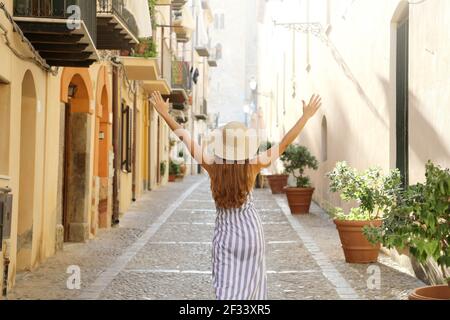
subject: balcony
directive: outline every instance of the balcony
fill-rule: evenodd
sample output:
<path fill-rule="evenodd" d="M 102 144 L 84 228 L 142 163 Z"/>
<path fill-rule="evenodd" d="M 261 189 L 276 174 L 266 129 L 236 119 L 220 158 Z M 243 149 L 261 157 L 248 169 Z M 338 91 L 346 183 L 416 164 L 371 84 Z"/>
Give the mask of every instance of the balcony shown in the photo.
<path fill-rule="evenodd" d="M 209 67 L 218 67 L 218 65 L 217 61 L 214 57 L 210 57 L 208 60 L 208 63 Z"/>
<path fill-rule="evenodd" d="M 199 106 L 199 112 L 195 114 L 195 118 L 198 120 L 202 120 L 206 121 L 208 118 L 207 101 L 205 98 L 203 101 L 203 104 Z"/>
<path fill-rule="evenodd" d="M 207 47 L 203 46 L 197 46 L 195 49 L 197 53 L 200 57 L 209 57 L 210 55 L 209 49 Z"/>
<path fill-rule="evenodd" d="M 133 13 L 126 8 L 124 0 L 97 0 L 97 31 L 98 37 L 97 44 L 97 48 L 103 50 L 129 50 L 139 43 L 138 34 L 138 27 L 135 19 Z"/>
<path fill-rule="evenodd" d="M 159 79 L 160 72 L 157 59 L 155 58 L 133 57 L 128 57 L 122 56 L 120 58 L 125 69 L 127 76 L 128 80 L 141 81 L 153 81 Z"/>
<path fill-rule="evenodd" d="M 96 49 L 96 19 L 95 15 L 96 9 L 96 2 L 89 0 L 14 0 L 14 20 L 21 29 L 24 35 L 31 43 L 41 56 L 50 66 L 71 67 L 88 67 L 93 63 L 98 60 Z"/>
<path fill-rule="evenodd" d="M 172 9 L 175 10 L 179 10 L 183 8 L 184 6 L 188 1 L 186 0 L 172 0 Z"/>
<path fill-rule="evenodd" d="M 173 18 L 173 30 L 176 34 L 178 42 L 183 43 L 189 42 L 192 36 L 192 34 L 195 29 L 195 24 L 190 10 L 184 6 L 179 7 L 172 3 L 173 13 L 174 17 Z"/>
<path fill-rule="evenodd" d="M 190 77 L 189 66 L 188 62 L 173 60 L 172 63 L 172 68 L 171 79 L 172 89 L 170 94 L 163 97 L 170 100 L 168 101 L 173 104 L 173 109 L 180 110 L 185 110 L 189 99 L 188 94 L 189 89 L 190 91 Z"/>

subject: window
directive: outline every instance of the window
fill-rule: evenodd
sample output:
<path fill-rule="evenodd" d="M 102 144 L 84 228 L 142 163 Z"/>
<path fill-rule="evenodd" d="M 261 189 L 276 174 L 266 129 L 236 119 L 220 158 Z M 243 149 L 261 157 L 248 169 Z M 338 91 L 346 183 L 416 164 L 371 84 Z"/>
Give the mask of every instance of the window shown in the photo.
<path fill-rule="evenodd" d="M 121 164 L 122 170 L 129 173 L 132 171 L 132 164 L 131 160 L 132 156 L 132 121 L 131 108 L 122 104 L 122 115 L 121 138 L 121 159 L 122 163 Z"/>
<path fill-rule="evenodd" d="M 322 162 L 326 162 L 328 159 L 328 139 L 327 120 L 325 116 L 322 118 L 321 133 L 321 158 Z"/>
<path fill-rule="evenodd" d="M 215 14 L 214 17 L 214 28 L 217 30 L 223 30 L 225 27 L 225 17 L 223 13 L 219 14 Z"/>
<path fill-rule="evenodd" d="M 222 46 L 219 42 L 216 46 L 216 60 L 218 60 L 222 59 Z"/>
<path fill-rule="evenodd" d="M 219 16 L 218 14 L 214 14 L 214 27 L 216 30 L 219 29 Z"/>
<path fill-rule="evenodd" d="M 220 29 L 222 29 L 222 31 L 225 27 L 225 17 L 223 13 L 220 15 Z"/>

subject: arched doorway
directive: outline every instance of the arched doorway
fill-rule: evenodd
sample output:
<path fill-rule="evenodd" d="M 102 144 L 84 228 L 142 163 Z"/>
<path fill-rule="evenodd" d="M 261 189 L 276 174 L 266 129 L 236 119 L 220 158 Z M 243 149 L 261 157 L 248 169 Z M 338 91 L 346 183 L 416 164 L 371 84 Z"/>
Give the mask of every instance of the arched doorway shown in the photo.
<path fill-rule="evenodd" d="M 91 122 L 91 118 L 93 111 L 91 107 L 92 95 L 92 87 L 88 71 L 83 69 L 65 68 L 62 78 L 61 99 L 65 105 L 63 134 L 64 140 L 64 152 L 62 186 L 62 224 L 64 228 L 64 241 L 69 242 L 82 242 L 89 239 L 89 216 L 90 200 L 89 196 L 90 192 L 90 173 L 91 163 L 90 158 L 92 142 L 90 131 L 92 133 Z"/>
<path fill-rule="evenodd" d="M 35 144 L 36 131 L 37 101 L 35 83 L 31 72 L 27 70 L 22 82 L 20 122 L 20 159 L 18 200 L 18 216 L 17 239 L 17 260 L 16 267 L 18 272 L 31 269 L 33 230 L 33 219 L 35 192 L 34 183 L 35 185 L 35 164 L 36 142 Z"/>

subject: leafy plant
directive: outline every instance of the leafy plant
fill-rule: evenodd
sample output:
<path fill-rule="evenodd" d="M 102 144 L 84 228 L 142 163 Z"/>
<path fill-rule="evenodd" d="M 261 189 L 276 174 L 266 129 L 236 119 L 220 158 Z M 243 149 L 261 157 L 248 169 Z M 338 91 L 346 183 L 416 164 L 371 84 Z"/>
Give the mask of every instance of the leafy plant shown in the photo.
<path fill-rule="evenodd" d="M 281 157 L 281 159 L 284 165 L 286 173 L 291 174 L 296 178 L 296 186 L 299 188 L 303 188 L 310 187 L 310 181 L 309 177 L 304 175 L 306 168 L 317 170 L 318 168 L 318 162 L 316 158 L 312 155 L 306 147 L 298 145 L 290 145 L 285 152 Z"/>
<path fill-rule="evenodd" d="M 326 175 L 330 180 L 330 190 L 333 192 L 339 192 L 341 199 L 347 202 L 352 201 L 356 201 L 358 206 L 351 209 L 349 213 L 345 213 L 342 208 L 333 208 L 329 214 L 340 220 L 353 220 L 366 221 L 378 219 L 384 214 L 389 212 L 395 203 L 397 195 L 401 189 L 401 176 L 399 170 L 393 170 L 387 175 L 383 174 L 381 168 L 373 167 L 361 172 L 351 167 L 345 162 L 338 162 L 334 170 Z"/>
<path fill-rule="evenodd" d="M 171 159 L 169 166 L 169 174 L 170 176 L 179 175 L 181 171 L 181 169 L 180 165 L 175 162 L 172 160 Z"/>
<path fill-rule="evenodd" d="M 272 142 L 268 141 L 261 143 L 258 149 L 258 154 L 259 154 L 268 150 L 272 148 L 273 144 Z"/>
<path fill-rule="evenodd" d="M 154 38 L 142 38 L 144 39 L 140 39 L 140 43 L 138 46 L 138 50 L 132 55 L 135 57 L 154 58 L 158 56 L 157 46 L 153 39 Z"/>
<path fill-rule="evenodd" d="M 424 184 L 419 183 L 409 187 L 401 193 L 395 206 L 384 218 L 382 229 L 375 229 L 371 228 L 367 230 L 367 236 L 371 242 L 380 241 L 388 248 L 408 248 L 410 253 L 420 262 L 424 262 L 429 258 L 433 258 L 441 268 L 444 276 L 450 280 L 445 268 L 450 267 L 450 169 L 444 169 L 429 162 L 426 166 L 426 180 Z"/>
<path fill-rule="evenodd" d="M 166 169 L 167 165 L 166 161 L 162 161 L 160 164 L 160 172 L 162 176 L 164 176 L 166 172 Z"/>
<path fill-rule="evenodd" d="M 152 29 L 155 30 L 157 26 L 156 23 L 155 15 L 156 13 L 156 5 L 158 0 L 148 0 L 149 9 L 151 18 L 152 25 Z"/>

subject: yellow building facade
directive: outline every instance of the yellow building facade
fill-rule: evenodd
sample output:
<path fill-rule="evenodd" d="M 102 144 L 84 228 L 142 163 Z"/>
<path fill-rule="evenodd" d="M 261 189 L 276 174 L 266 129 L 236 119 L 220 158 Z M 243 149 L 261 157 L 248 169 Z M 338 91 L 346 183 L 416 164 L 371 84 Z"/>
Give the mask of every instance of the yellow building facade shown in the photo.
<path fill-rule="evenodd" d="M 64 242 L 84 242 L 95 237 L 99 229 L 112 227 L 143 193 L 165 183 L 168 179 L 161 174 L 159 161 L 168 161 L 168 128 L 161 120 L 147 100 L 150 94 L 166 81 L 162 78 L 157 63 L 146 58 L 134 58 L 131 69 L 127 57 L 112 60 L 110 56 L 121 56 L 119 51 L 101 53 L 95 50 L 96 60 L 89 67 L 63 66 L 50 68 L 42 56 L 46 51 L 35 49 L 45 47 L 26 40 L 40 38 L 21 32 L 15 17 L 17 1 L 7 0 L 0 11 L 0 190 L 12 196 L 11 215 L 4 219 L 3 231 L 11 231 L 2 234 L 0 273 L 1 286 L 13 287 L 16 273 L 32 270 L 63 248 Z M 135 68 L 143 68 L 147 72 L 143 75 L 132 75 Z M 4 205 L 1 213 L 8 211 Z"/>

